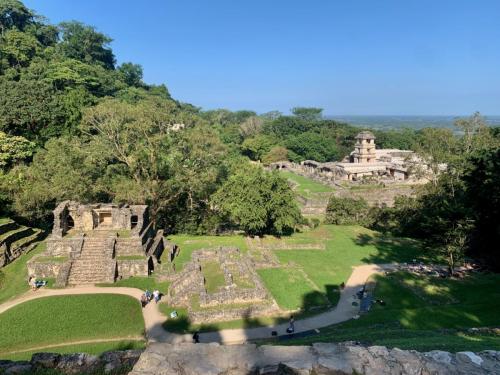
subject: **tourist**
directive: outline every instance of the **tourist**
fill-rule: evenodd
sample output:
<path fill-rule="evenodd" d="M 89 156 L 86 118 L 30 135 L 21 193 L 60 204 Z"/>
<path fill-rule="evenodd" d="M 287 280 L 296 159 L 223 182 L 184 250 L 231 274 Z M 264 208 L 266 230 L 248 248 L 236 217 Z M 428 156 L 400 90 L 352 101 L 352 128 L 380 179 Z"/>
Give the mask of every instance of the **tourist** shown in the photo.
<path fill-rule="evenodd" d="M 155 303 L 158 303 L 160 299 L 161 293 L 160 295 L 159 289 L 158 291 L 157 289 L 153 291 L 153 296 Z"/>
<path fill-rule="evenodd" d="M 293 315 L 290 317 L 289 326 L 287 329 L 287 333 L 293 333 L 295 329 L 294 328 L 294 317 Z"/>
<path fill-rule="evenodd" d="M 148 302 L 151 301 L 152 297 L 152 293 L 148 290 L 145 291 L 145 295 L 146 297 Z"/>
<path fill-rule="evenodd" d="M 32 291 L 36 291 L 37 290 L 36 281 L 34 277 L 33 276 L 29 276 L 28 283 L 28 284 L 32 290 Z"/>
<path fill-rule="evenodd" d="M 200 342 L 199 339 L 199 333 L 197 332 L 196 331 L 193 335 L 193 341 L 194 343 L 198 343 Z"/>
<path fill-rule="evenodd" d="M 148 302 L 148 298 L 146 294 L 146 293 L 145 293 L 141 295 L 141 305 L 143 309 L 147 304 Z"/>

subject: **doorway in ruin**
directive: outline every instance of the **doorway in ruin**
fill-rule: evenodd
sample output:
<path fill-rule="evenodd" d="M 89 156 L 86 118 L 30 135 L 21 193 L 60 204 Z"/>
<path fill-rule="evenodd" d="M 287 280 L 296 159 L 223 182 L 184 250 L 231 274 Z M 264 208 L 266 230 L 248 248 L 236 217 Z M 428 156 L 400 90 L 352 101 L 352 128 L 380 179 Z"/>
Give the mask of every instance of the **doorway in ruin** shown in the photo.
<path fill-rule="evenodd" d="M 132 215 L 131 218 L 131 229 L 133 229 L 137 226 L 138 222 L 138 216 L 136 215 Z"/>
<path fill-rule="evenodd" d="M 68 215 L 66 221 L 66 231 L 69 231 L 74 228 L 75 222 L 74 224 L 74 219 L 70 216 L 72 215 Z"/>
<path fill-rule="evenodd" d="M 99 227 L 111 227 L 112 225 L 112 216 L 111 212 L 100 212 L 99 215 Z"/>

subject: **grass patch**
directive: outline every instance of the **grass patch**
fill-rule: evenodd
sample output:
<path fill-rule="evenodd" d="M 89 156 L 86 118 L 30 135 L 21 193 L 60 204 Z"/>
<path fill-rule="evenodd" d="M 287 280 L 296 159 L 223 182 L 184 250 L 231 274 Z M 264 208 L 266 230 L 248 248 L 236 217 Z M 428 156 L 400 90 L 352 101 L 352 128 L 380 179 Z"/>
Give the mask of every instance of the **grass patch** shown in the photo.
<path fill-rule="evenodd" d="M 6 223 L 13 222 L 10 218 L 0 217 L 0 224 L 4 224 Z"/>
<path fill-rule="evenodd" d="M 26 264 L 26 262 L 35 256 L 46 250 L 46 243 L 41 241 L 30 253 L 22 255 L 11 263 L 1 269 L 0 271 L 3 276 L 0 279 L 0 304 L 23 293 L 30 289 L 27 282 L 28 278 L 28 274 Z"/>
<path fill-rule="evenodd" d="M 131 278 L 122 279 L 113 283 L 104 283 L 98 284 L 98 286 L 107 287 L 127 287 L 153 291 L 156 289 L 165 294 L 166 294 L 169 286 L 169 282 L 157 282 L 156 277 L 129 277 Z"/>
<path fill-rule="evenodd" d="M 85 340 L 144 336 L 144 323 L 139 302 L 133 298 L 121 295 L 72 295 L 70 296 L 62 296 L 46 297 L 30 301 L 14 307 L 0 315 L 0 354 L 40 346 Z"/>
<path fill-rule="evenodd" d="M 315 288 L 310 284 L 299 270 L 292 268 L 273 268 L 258 270 L 258 273 L 264 282 L 270 292 L 280 307 L 285 310 L 308 309 L 313 306 L 319 306 L 328 304 L 328 301 L 323 294 L 316 290 L 317 293 L 310 292 Z M 306 300 L 303 298 L 307 296 Z"/>
<path fill-rule="evenodd" d="M 358 319 L 321 329 L 320 334 L 301 339 L 290 341 L 289 344 L 309 344 L 315 342 L 337 342 L 349 340 L 359 341 L 372 345 L 382 345 L 405 349 L 425 350 L 441 349 L 450 351 L 500 349 L 500 335 L 492 333 L 472 333 L 466 330 L 473 327 L 498 327 L 500 323 L 498 312 L 500 308 L 500 275 L 490 274 L 477 274 L 462 280 L 444 279 L 418 276 L 423 280 L 421 286 L 415 286 L 415 276 L 405 272 L 399 272 L 386 276 L 376 276 L 377 284 L 375 290 L 375 298 L 386 300 L 386 306 L 374 305 L 371 311 Z M 437 299 L 435 290 L 439 291 Z"/>
<path fill-rule="evenodd" d="M 316 299 L 318 292 L 327 298 L 331 304 L 336 304 L 339 297 L 339 286 L 342 282 L 346 282 L 352 272 L 352 267 L 366 263 L 384 263 L 409 261 L 415 258 L 427 261 L 426 255 L 417 242 L 407 239 L 386 237 L 377 232 L 358 226 L 345 226 L 323 225 L 316 229 L 289 237 L 285 240 L 293 244 L 321 239 L 325 246 L 325 250 L 274 250 L 281 264 L 302 269 L 312 283 L 304 283 L 302 287 L 302 294 L 301 298 L 304 302 L 304 308 Z M 279 292 L 280 287 L 275 285 L 279 278 L 266 279 L 264 275 L 266 287 L 276 296 L 287 291 Z M 290 296 L 298 294 L 294 291 L 288 291 Z"/>
<path fill-rule="evenodd" d="M 280 171 L 281 175 L 294 183 L 296 193 L 306 198 L 313 198 L 319 193 L 330 193 L 334 191 L 334 188 L 324 184 L 322 184 L 311 179 L 288 171 Z"/>
<path fill-rule="evenodd" d="M 205 288 L 209 294 L 217 292 L 221 287 L 225 285 L 225 281 L 224 274 L 221 268 L 219 263 L 215 261 L 201 261 L 201 268 L 203 275 L 205 279 Z"/>
<path fill-rule="evenodd" d="M 213 236 L 202 236 L 180 235 L 173 235 L 168 237 L 168 240 L 180 247 L 180 252 L 174 261 L 176 268 L 179 272 L 183 268 L 184 264 L 190 261 L 192 252 L 199 249 L 206 248 L 216 248 L 222 246 L 233 246 L 238 248 L 243 252 L 247 252 L 247 247 L 244 235 Z M 161 260 L 166 263 L 168 262 L 168 252 L 165 251 L 162 256 Z"/>
<path fill-rule="evenodd" d="M 145 349 L 146 345 L 146 342 L 142 340 L 125 340 L 121 341 L 114 341 L 94 343 L 64 346 L 60 347 L 52 347 L 42 351 L 64 354 L 81 353 L 86 353 L 98 356 L 105 352 L 111 351 L 132 350 L 136 350 Z M 41 351 L 40 349 L 35 351 L 31 351 L 12 354 L 8 354 L 2 355 L 2 359 L 16 361 L 30 360 L 32 355 Z"/>

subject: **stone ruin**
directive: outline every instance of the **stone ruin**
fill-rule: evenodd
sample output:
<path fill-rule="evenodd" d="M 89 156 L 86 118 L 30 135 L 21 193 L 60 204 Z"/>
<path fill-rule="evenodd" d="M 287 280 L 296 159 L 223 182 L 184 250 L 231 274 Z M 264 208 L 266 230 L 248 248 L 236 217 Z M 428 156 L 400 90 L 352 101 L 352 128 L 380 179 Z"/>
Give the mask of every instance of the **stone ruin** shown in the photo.
<path fill-rule="evenodd" d="M 324 183 L 337 185 L 342 181 L 347 181 L 352 183 L 361 182 L 365 180 L 372 180 L 388 183 L 394 182 L 399 183 L 405 182 L 414 183 L 425 182 L 433 173 L 426 162 L 412 151 L 395 149 L 376 149 L 375 137 L 370 131 L 362 131 L 355 138 L 354 151 L 341 162 L 327 162 L 323 163 L 312 160 L 306 160 L 299 164 L 288 162 L 277 162 L 270 165 L 271 169 L 289 169 L 297 173 Z M 446 170 L 446 163 L 439 165 L 440 172 Z"/>
<path fill-rule="evenodd" d="M 230 247 L 221 247 L 216 249 L 201 249 L 193 252 L 191 261 L 184 265 L 183 270 L 172 276 L 167 298 L 169 305 L 177 307 L 187 307 L 191 323 L 202 323 L 255 317 L 275 313 L 280 310 L 268 292 L 254 268 L 251 260 L 246 254 L 242 254 L 238 248 Z M 211 293 L 207 291 L 205 278 L 203 272 L 204 263 L 216 261 L 224 274 L 224 285 L 218 291 Z M 193 306 L 194 299 L 198 306 Z"/>
<path fill-rule="evenodd" d="M 52 233 L 46 241 L 46 251 L 28 262 L 28 273 L 38 278 L 56 278 L 56 286 L 63 287 L 69 285 L 91 284 L 102 282 L 113 282 L 119 279 L 134 276 L 148 276 L 158 265 L 160 257 L 166 248 L 172 254 L 176 248 L 164 240 L 162 230 L 156 231 L 148 216 L 148 207 L 144 205 L 123 205 L 102 203 L 92 204 L 82 204 L 72 201 L 64 201 L 58 205 L 54 211 L 54 223 Z"/>

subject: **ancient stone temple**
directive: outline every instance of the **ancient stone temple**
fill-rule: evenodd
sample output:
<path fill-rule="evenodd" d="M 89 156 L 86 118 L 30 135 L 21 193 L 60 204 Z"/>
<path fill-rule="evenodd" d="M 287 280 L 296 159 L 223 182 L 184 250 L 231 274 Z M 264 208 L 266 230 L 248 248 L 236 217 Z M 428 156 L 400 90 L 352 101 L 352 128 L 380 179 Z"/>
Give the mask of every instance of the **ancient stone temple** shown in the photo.
<path fill-rule="evenodd" d="M 52 233 L 46 242 L 47 246 L 46 252 L 32 259 L 28 264 L 29 274 L 43 278 L 55 278 L 58 286 L 74 285 L 104 282 L 113 282 L 118 279 L 133 276 L 148 276 L 155 268 L 165 247 L 163 232 L 155 230 L 148 214 L 148 207 L 144 205 L 90 204 L 86 205 L 71 201 L 66 201 L 59 204 L 54 211 L 54 223 Z"/>
<path fill-rule="evenodd" d="M 375 145 L 375 137 L 370 131 L 364 131 L 359 133 L 356 137 L 355 150 L 351 155 L 353 163 L 374 163 L 376 158 Z"/>

